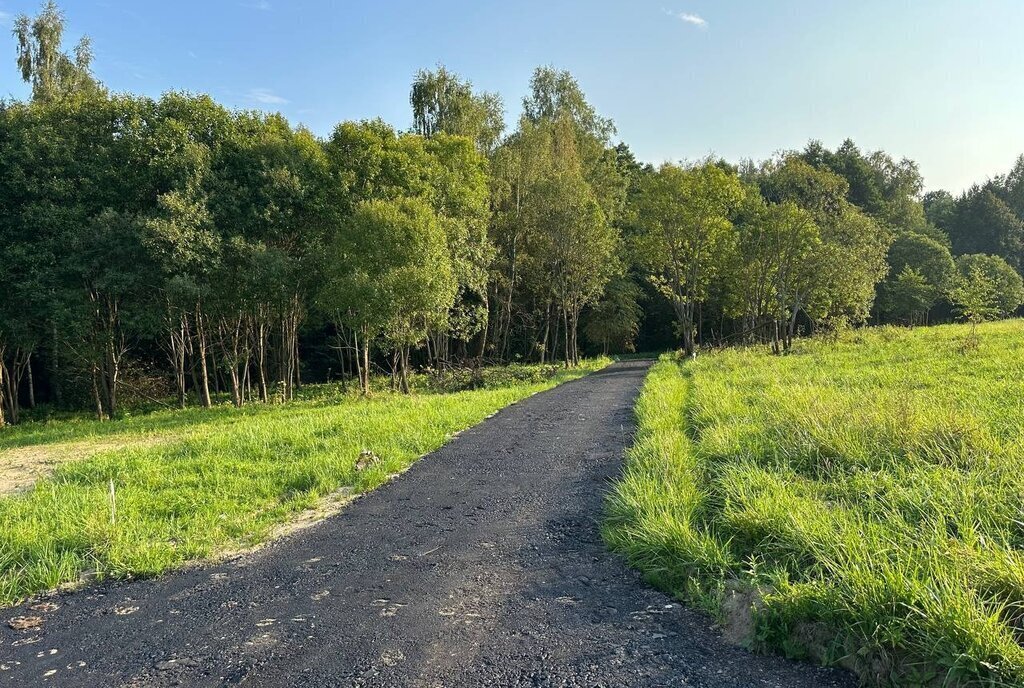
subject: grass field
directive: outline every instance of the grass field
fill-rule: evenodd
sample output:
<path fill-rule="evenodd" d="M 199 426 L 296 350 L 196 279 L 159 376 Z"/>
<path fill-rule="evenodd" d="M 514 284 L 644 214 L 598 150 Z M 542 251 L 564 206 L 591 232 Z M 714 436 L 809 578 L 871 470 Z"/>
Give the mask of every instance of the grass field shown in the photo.
<path fill-rule="evenodd" d="M 869 685 L 1024 686 L 1024 321 L 1015 320 L 980 326 L 978 345 L 973 347 L 967 326 L 860 330 L 835 341 L 801 341 L 793 355 L 777 358 L 759 349 L 722 351 L 682 365 L 666 357 L 652 369 L 637 407 L 638 434 L 623 477 L 609 501 L 605 538 L 655 583 L 716 614 L 727 634 L 756 648 L 850 667 Z"/>
<path fill-rule="evenodd" d="M 318 506 L 328 495 L 357 494 L 376 487 L 461 431 L 513 402 L 606 365 L 602 358 L 574 370 L 521 366 L 484 372 L 482 389 L 447 393 L 426 389 L 411 397 L 382 392 L 369 399 L 339 393 L 336 386 L 306 388 L 306 399 L 279 406 L 219 407 L 209 410 L 164 411 L 107 423 L 69 419 L 13 427 L 0 431 L 0 463 L 15 452 L 30 450 L 60 452 L 70 447 L 95 453 L 76 461 L 59 462 L 53 474 L 24 491 L 0 498 L 0 604 L 9 604 L 34 593 L 79 580 L 85 573 L 98 578 L 154 575 L 192 560 L 259 543 L 299 513 Z M 364 450 L 373 453 L 361 470 L 356 467 Z"/>

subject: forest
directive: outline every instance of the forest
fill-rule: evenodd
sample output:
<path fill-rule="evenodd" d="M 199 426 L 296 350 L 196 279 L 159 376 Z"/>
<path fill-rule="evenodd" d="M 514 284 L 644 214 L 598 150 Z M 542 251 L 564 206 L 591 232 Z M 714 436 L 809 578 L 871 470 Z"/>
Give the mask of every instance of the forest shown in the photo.
<path fill-rule="evenodd" d="M 380 120 L 342 122 L 324 139 L 276 114 L 231 110 L 202 95 L 171 91 L 158 99 L 108 91 L 93 73 L 89 39 L 66 51 L 63 15 L 52 2 L 37 15 L 16 21 L 17 65 L 32 94 L 30 100 L 0 102 L 0 425 L 56 410 L 91 412 L 99 419 L 116 417 L 132 401 L 203 407 L 289 401 L 304 382 L 334 381 L 370 392 L 370 375 L 388 375 L 395 389 L 410 392 L 410 374 L 515 361 L 577 366 L 583 354 L 680 348 L 691 357 L 702 347 L 751 342 L 783 355 L 801 335 L 873 322 L 913 326 L 961 318 L 975 323 L 1014 314 L 1024 300 L 1024 155 L 1010 171 L 958 194 L 925 190 L 917 164 L 847 142 L 832 150 L 817 141 L 762 161 L 709 159 L 655 166 L 638 161 L 608 118 L 596 112 L 571 74 L 545 65 L 534 72 L 513 128 L 507 128 L 507 104 L 441 65 L 416 73 L 410 87 L 410 126 L 402 131 Z"/>

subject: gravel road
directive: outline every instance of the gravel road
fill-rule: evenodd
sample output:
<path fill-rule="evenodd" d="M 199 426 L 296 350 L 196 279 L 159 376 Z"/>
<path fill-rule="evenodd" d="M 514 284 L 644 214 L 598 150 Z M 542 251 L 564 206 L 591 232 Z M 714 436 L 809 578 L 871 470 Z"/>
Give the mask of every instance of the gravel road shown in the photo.
<path fill-rule="evenodd" d="M 649 588 L 602 545 L 598 528 L 603 496 L 618 471 L 631 430 L 631 409 L 648 364 L 628 361 L 513 405 L 416 464 L 404 475 L 347 507 L 342 513 L 237 560 L 183 571 L 154 580 L 113 584 L 56 597 L 52 611 L 6 610 L 6 618 L 35 613 L 46 618 L 41 628 L 26 631 L 0 630 L 0 684 L 22 686 L 358 686 L 733 687 L 774 686 L 790 688 L 855 685 L 848 675 L 779 659 L 754 656 L 723 641 L 708 618 Z"/>

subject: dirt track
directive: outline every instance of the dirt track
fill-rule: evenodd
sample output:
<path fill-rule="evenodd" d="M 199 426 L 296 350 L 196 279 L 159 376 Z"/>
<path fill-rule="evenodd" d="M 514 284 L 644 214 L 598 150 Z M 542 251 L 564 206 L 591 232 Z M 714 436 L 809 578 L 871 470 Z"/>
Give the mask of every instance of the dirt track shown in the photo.
<path fill-rule="evenodd" d="M 342 513 L 246 557 L 217 566 L 188 570 L 153 581 L 128 582 L 58 597 L 56 611 L 7 610 L 4 618 L 37 613 L 46 619 L 40 630 L 0 630 L 0 685 L 129 686 L 581 686 L 803 687 L 855 685 L 847 675 L 771 658 L 757 657 L 724 643 L 707 618 L 650 589 L 603 547 L 598 530 L 603 495 L 617 471 L 631 430 L 631 409 L 647 363 L 623 363 L 516 404 L 419 462 L 403 476 L 346 508 Z"/>

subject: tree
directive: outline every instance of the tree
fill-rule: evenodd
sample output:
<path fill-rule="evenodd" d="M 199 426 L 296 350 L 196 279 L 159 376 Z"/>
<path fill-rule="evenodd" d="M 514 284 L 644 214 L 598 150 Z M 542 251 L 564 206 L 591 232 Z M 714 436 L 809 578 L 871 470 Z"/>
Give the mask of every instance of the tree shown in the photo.
<path fill-rule="evenodd" d="M 436 358 L 443 364 L 449 356 L 450 340 L 466 345 L 473 337 L 480 336 L 478 355 L 482 356 L 485 347 L 489 312 L 488 303 L 488 277 L 495 250 L 488 234 L 490 215 L 490 192 L 486 159 L 474 149 L 470 139 L 463 136 L 438 135 L 425 143 L 424 150 L 427 156 L 431 203 L 445 232 L 455 278 L 458 285 L 458 294 L 444 330 L 436 331 L 434 350 Z"/>
<path fill-rule="evenodd" d="M 551 141 L 557 157 L 561 157 L 560 148 L 569 148 L 581 165 L 583 177 L 591 187 L 609 222 L 615 222 L 622 211 L 625 200 L 626 182 L 619 169 L 619 153 L 611 144 L 611 137 L 617 132 L 611 119 L 600 116 L 589 102 L 575 78 L 567 71 L 542 66 L 535 70 L 530 82 L 530 93 L 523 101 L 523 119 L 543 129 L 547 127 L 553 135 Z"/>
<path fill-rule="evenodd" d="M 1024 154 L 1017 158 L 1013 167 L 1007 175 L 997 178 L 996 185 L 1000 197 L 1020 220 L 1024 221 Z"/>
<path fill-rule="evenodd" d="M 954 254 L 983 253 L 1002 256 L 1017 270 L 1024 268 L 1024 224 L 995 192 L 992 186 L 981 187 L 975 186 L 957 199 L 955 211 L 949 229 Z"/>
<path fill-rule="evenodd" d="M 807 305 L 814 289 L 820 266 L 816 264 L 822 243 L 820 229 L 809 212 L 800 208 L 790 200 L 779 204 L 770 204 L 762 215 L 763 233 L 757 240 L 763 242 L 768 254 L 759 256 L 763 261 L 767 256 L 768 291 L 765 306 L 770 317 L 770 336 L 774 352 L 780 353 L 791 348 L 795 333 L 798 315 Z"/>
<path fill-rule="evenodd" d="M 410 102 L 413 111 L 414 131 L 422 136 L 430 138 L 440 133 L 466 137 L 475 142 L 479 151 L 488 155 L 494 150 L 504 129 L 504 107 L 499 95 L 491 93 L 474 93 L 471 82 L 462 79 L 440 64 L 435 71 L 422 70 L 418 72 L 411 89 Z"/>
<path fill-rule="evenodd" d="M 403 391 L 409 392 L 409 349 L 423 343 L 430 327 L 442 325 L 455 300 L 457 286 L 444 232 L 429 204 L 419 199 L 404 198 L 396 200 L 370 200 L 361 202 L 338 236 L 321 299 L 349 318 L 362 332 L 364 352 L 368 352 L 371 341 L 379 335 L 397 355 Z M 364 391 L 368 391 L 368 377 L 363 378 Z"/>
<path fill-rule="evenodd" d="M 222 308 L 212 329 L 248 335 L 251 329 L 234 327 L 240 315 L 248 313 L 259 368 L 258 376 L 263 397 L 264 379 L 275 377 L 283 398 L 291 400 L 300 381 L 299 330 L 307 315 L 306 307 L 316 288 L 323 252 L 339 204 L 332 201 L 331 165 L 320 142 L 306 129 L 293 129 L 281 115 L 237 114 L 220 150 L 214 169 L 209 208 L 226 245 L 230 241 L 237 249 L 235 259 L 268 277 L 257 282 L 260 293 L 254 296 L 243 289 L 236 291 L 237 302 L 232 306 L 223 301 L 230 291 L 220 294 Z M 245 349 L 233 344 L 221 352 Z M 223 360 L 221 365 L 230 370 L 232 360 Z"/>
<path fill-rule="evenodd" d="M 861 323 L 867 320 L 875 298 L 877 285 L 887 274 L 886 254 L 893 238 L 888 230 L 852 206 L 846 206 L 838 217 L 829 218 L 822 225 L 822 252 L 811 268 L 815 271 L 816 285 L 807 304 L 806 313 L 813 322 L 824 325 L 831 321 Z"/>
<path fill-rule="evenodd" d="M 725 265 L 733 243 L 732 225 L 728 216 L 743 197 L 743 187 L 737 177 L 709 162 L 690 168 L 685 168 L 670 164 L 663 165 L 657 172 L 645 179 L 638 203 L 640 223 L 644 232 L 638 243 L 644 264 L 652 273 L 652 280 L 671 301 L 676 312 L 684 350 L 688 356 L 696 352 L 695 314 L 698 304 L 707 297 L 709 286 Z"/>
<path fill-rule="evenodd" d="M 888 276 L 879 286 L 879 309 L 883 314 L 906 320 L 913 324 L 918 317 L 926 322 L 929 311 L 950 291 L 958 273 L 948 248 L 930 237 L 909 232 L 898 235 L 889 249 L 887 260 L 889 269 Z M 925 288 L 918 288 L 917 279 L 924 280 Z"/>
<path fill-rule="evenodd" d="M 911 325 L 925 320 L 928 312 L 935 304 L 937 296 L 935 286 L 917 269 L 906 264 L 898 274 L 892 276 L 885 282 L 881 300 L 883 309 L 893 317 L 904 321 Z"/>
<path fill-rule="evenodd" d="M 941 230 L 947 231 L 952 224 L 956 206 L 956 200 L 948 191 L 940 190 L 926 193 L 923 198 L 923 207 L 927 221 Z"/>
<path fill-rule="evenodd" d="M 956 263 L 960 280 L 965 280 L 970 283 L 974 281 L 974 273 L 983 275 L 991 287 L 991 305 L 995 308 L 997 317 L 1005 317 L 1014 313 L 1024 302 L 1024 282 L 1019 274 L 1001 257 L 982 254 L 969 254 L 958 257 Z"/>
<path fill-rule="evenodd" d="M 554 301 L 561 313 L 565 334 L 565 366 L 574 366 L 579 364 L 578 330 L 580 315 L 584 307 L 598 298 L 617 267 L 614 258 L 618 235 L 608 223 L 591 190 L 581 177 L 570 170 L 552 175 L 541 182 L 535 192 L 536 201 L 531 207 L 526 220 L 533 228 L 542 248 L 537 253 Z"/>
<path fill-rule="evenodd" d="M 395 200 L 408 197 L 419 197 L 429 202 L 446 237 L 452 267 L 458 286 L 457 298 L 443 326 L 431 328 L 428 357 L 440 367 L 447 364 L 453 342 L 466 347 L 473 337 L 480 336 L 478 356 L 485 345 L 488 319 L 488 272 L 495 253 L 488 234 L 490 212 L 487 162 L 468 138 L 437 132 L 429 139 L 410 134 L 400 135 L 383 122 L 340 124 L 326 147 L 329 164 L 341 190 L 333 222 L 340 223 L 364 200 Z M 340 325 L 342 321 L 333 313 L 328 315 Z"/>
<path fill-rule="evenodd" d="M 574 312 L 577 299 L 556 282 L 565 271 L 552 269 L 554 242 L 572 235 L 583 241 L 583 234 L 568 229 L 582 226 L 578 218 L 593 215 L 591 240 L 604 247 L 607 236 L 617 245 L 616 223 L 625 210 L 627 180 L 620 167 L 620 153 L 609 144 L 614 128 L 610 120 L 599 117 L 570 73 L 542 67 L 535 70 L 518 129 L 504 141 L 492 157 L 492 241 L 496 249 L 490 300 L 495 306 L 490 339 L 499 355 L 505 357 L 518 345 L 524 355 L 546 360 L 547 356 L 557 357 L 559 349 L 569 352 L 570 362 L 576 358 Z M 565 231 L 554 229 L 551 218 L 567 212 L 573 217 Z M 564 208 L 552 189 L 564 187 L 572 200 L 572 208 Z M 596 201 L 601 219 L 587 206 Z M 605 281 L 609 276 L 602 270 L 595 275 Z M 586 295 L 586 303 L 598 297 Z"/>
<path fill-rule="evenodd" d="M 818 142 L 812 141 L 801 154 L 801 158 L 818 169 L 826 170 L 842 177 L 848 184 L 847 200 L 878 222 L 897 229 L 919 231 L 925 222 L 925 213 L 918 198 L 923 186 L 923 181 L 916 163 L 905 158 L 897 162 L 882 150 L 865 154 L 848 138 L 835 152 L 829 151 Z"/>
<path fill-rule="evenodd" d="M 35 207 L 35 193 L 38 188 L 34 172 L 47 165 L 36 144 L 39 125 L 36 110 L 20 105 L 0 106 L 0 167 L 6 171 L 0 178 L 0 281 L 3 287 L 0 291 L 0 424 L 19 422 L 22 382 L 28 376 L 29 405 L 34 403 L 32 361 L 47 334 L 55 280 L 56 248 L 53 229 L 60 224 L 49 212 L 51 207 Z"/>
<path fill-rule="evenodd" d="M 32 96 L 35 101 L 46 102 L 74 93 L 97 93 L 101 88 L 90 73 L 93 56 L 91 42 L 87 36 L 80 39 L 71 56 L 61 51 L 65 24 L 64 15 L 54 0 L 48 0 L 43 6 L 39 15 L 33 18 L 23 14 L 15 19 L 13 32 L 18 44 L 17 66 L 24 81 L 32 86 Z"/>
<path fill-rule="evenodd" d="M 151 162 L 160 194 L 147 222 L 147 247 L 159 267 L 164 314 L 158 335 L 172 369 L 180 405 L 186 405 L 189 371 L 201 405 L 208 408 L 211 404 L 208 362 L 210 301 L 220 277 L 223 242 L 210 209 L 210 196 L 213 185 L 213 166 L 218 159 L 221 144 L 228 138 L 231 122 L 228 112 L 208 98 L 167 93 L 157 105 L 156 120 L 150 136 Z M 266 389 L 263 384 L 261 390 L 264 401 Z"/>
<path fill-rule="evenodd" d="M 844 178 L 827 170 L 817 169 L 800 158 L 790 155 L 764 163 L 752 176 L 752 180 L 757 183 L 765 200 L 771 203 L 779 203 L 790 201 L 812 214 L 816 222 L 820 224 L 840 217 L 848 206 L 846 198 L 850 186 Z"/>
<path fill-rule="evenodd" d="M 960 315 L 971 324 L 971 337 L 976 339 L 976 328 L 979 323 L 998 317 L 1000 311 L 997 302 L 996 284 L 986 273 L 983 269 L 976 265 L 969 265 L 966 273 L 960 276 L 955 286 L 950 293 L 950 298 Z"/>
<path fill-rule="evenodd" d="M 568 71 L 555 69 L 551 67 L 539 67 L 533 73 L 530 83 L 530 93 L 523 101 L 524 117 L 536 125 L 544 121 L 552 121 L 566 117 L 570 120 L 577 131 L 602 143 L 615 133 L 615 127 L 611 120 L 601 117 L 587 100 L 577 81 Z"/>

